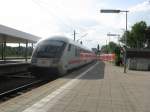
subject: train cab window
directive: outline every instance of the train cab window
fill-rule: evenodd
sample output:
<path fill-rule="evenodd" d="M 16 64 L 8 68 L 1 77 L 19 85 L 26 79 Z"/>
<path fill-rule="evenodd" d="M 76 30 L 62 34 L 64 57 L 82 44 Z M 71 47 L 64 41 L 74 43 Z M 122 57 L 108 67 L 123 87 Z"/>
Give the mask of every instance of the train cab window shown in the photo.
<path fill-rule="evenodd" d="M 33 55 L 33 57 L 42 58 L 60 58 L 66 45 L 66 43 L 62 41 L 50 40 L 49 41 L 47 40 L 43 41 L 42 41 L 36 49 Z"/>
<path fill-rule="evenodd" d="M 71 44 L 69 44 L 68 49 L 68 51 L 71 51 Z"/>

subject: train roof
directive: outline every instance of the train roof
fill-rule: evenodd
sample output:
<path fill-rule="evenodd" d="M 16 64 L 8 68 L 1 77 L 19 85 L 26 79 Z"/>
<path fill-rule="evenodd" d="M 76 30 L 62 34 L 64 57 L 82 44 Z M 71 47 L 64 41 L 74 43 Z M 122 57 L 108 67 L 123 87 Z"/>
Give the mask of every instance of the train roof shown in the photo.
<path fill-rule="evenodd" d="M 57 40 L 66 42 L 72 44 L 81 48 L 85 50 L 91 51 L 93 50 L 91 50 L 79 43 L 74 41 L 74 40 L 68 38 L 64 36 L 51 36 L 53 37 L 49 37 L 41 40 L 41 41 L 48 40 Z"/>

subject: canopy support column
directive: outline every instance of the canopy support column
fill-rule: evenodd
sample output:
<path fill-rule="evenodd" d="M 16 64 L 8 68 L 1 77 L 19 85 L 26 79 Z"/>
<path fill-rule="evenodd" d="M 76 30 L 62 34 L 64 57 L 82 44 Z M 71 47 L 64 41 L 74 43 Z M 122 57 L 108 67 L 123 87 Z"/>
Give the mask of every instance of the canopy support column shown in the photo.
<path fill-rule="evenodd" d="M 3 48 L 3 59 L 5 62 L 6 58 L 6 40 L 5 38 L 3 45 L 4 43 Z"/>
<path fill-rule="evenodd" d="M 25 60 L 27 63 L 28 59 L 28 40 L 26 40 L 26 44 L 25 53 Z"/>
<path fill-rule="evenodd" d="M 5 35 L 1 35 L 3 36 L 2 49 L 2 60 L 4 60 L 5 62 L 6 58 L 6 36 Z"/>
<path fill-rule="evenodd" d="M 18 44 L 18 54 L 16 55 L 20 56 L 21 52 L 19 51 L 21 50 L 20 47 L 20 41 Z"/>
<path fill-rule="evenodd" d="M 1 58 L 3 61 L 3 41 L 1 44 Z"/>

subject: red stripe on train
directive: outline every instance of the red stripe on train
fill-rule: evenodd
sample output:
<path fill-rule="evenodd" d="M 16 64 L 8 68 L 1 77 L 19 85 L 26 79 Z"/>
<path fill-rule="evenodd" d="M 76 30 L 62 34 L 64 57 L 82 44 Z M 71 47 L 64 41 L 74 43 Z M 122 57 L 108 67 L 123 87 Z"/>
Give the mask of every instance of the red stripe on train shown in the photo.
<path fill-rule="evenodd" d="M 71 60 L 67 63 L 69 64 L 72 64 L 79 63 L 82 61 L 78 59 L 79 60 Z"/>

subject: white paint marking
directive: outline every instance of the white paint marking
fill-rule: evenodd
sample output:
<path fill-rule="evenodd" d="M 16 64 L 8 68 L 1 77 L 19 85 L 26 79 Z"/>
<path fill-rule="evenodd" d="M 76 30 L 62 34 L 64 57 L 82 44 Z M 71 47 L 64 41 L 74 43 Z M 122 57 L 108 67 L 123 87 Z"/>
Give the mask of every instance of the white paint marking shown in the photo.
<path fill-rule="evenodd" d="M 77 82 L 79 78 L 83 77 L 86 73 L 92 70 L 98 63 L 97 61 L 97 63 L 82 73 L 70 81 L 66 84 L 61 87 L 47 96 L 42 99 L 34 104 L 30 107 L 24 110 L 23 112 L 37 112 L 41 111 L 39 112 L 44 112 L 48 111 L 51 107 L 55 105 L 55 103 L 60 99 L 56 99 L 56 100 L 53 98 L 60 94 L 62 98 L 64 95 L 63 91 L 68 88 L 72 88 L 77 84 L 78 84 Z M 50 103 L 50 99 L 51 100 L 54 99 L 52 102 L 53 103 L 49 106 L 47 107 L 49 108 L 41 108 L 44 107 L 49 101 Z"/>

